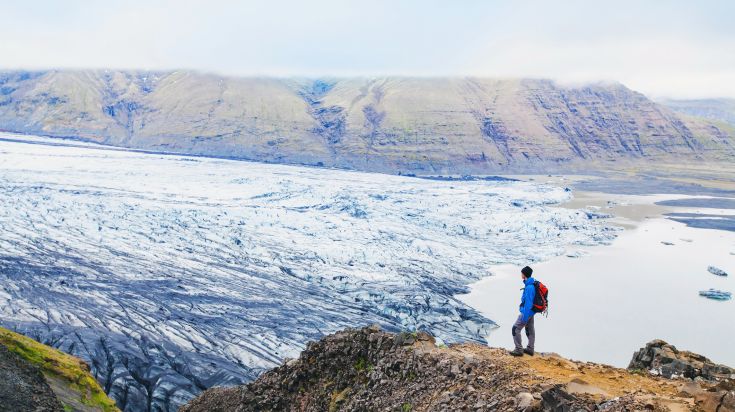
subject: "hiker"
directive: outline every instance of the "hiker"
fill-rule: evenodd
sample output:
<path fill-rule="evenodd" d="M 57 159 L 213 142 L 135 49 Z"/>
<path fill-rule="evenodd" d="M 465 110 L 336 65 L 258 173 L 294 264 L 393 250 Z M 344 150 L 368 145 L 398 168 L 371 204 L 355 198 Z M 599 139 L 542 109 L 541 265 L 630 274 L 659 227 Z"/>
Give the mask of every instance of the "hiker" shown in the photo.
<path fill-rule="evenodd" d="M 530 267 L 526 266 L 521 270 L 521 275 L 524 285 L 520 306 L 520 314 L 517 319 L 512 328 L 512 333 L 515 346 L 514 350 L 509 353 L 514 356 L 521 356 L 525 353 L 530 355 L 534 354 L 535 331 L 534 326 L 534 301 L 536 293 L 535 279 L 532 276 L 533 271 Z M 524 327 L 528 341 L 528 346 L 524 349 L 522 345 L 522 341 L 521 332 Z"/>

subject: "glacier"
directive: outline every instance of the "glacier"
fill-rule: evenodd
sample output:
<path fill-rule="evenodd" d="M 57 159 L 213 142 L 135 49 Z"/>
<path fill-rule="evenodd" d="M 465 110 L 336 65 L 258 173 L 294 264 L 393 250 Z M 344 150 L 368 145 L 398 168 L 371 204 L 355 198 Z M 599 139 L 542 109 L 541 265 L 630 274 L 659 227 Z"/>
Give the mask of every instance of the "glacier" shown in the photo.
<path fill-rule="evenodd" d="M 124 411 L 172 411 L 207 387 L 243 383 L 300 352 L 307 342 L 346 327 L 376 323 L 388 330 L 426 330 L 446 342 L 482 341 L 495 324 L 454 297 L 468 291 L 467 284 L 489 275 L 488 266 L 505 263 L 523 265 L 561 254 L 571 245 L 610 243 L 617 230 L 585 212 L 554 207 L 573 195 L 566 189 L 532 182 L 471 180 L 452 181 L 338 170 L 115 150 L 91 144 L 63 144 L 60 140 L 0 133 L 0 324 L 86 360 L 99 382 Z"/>

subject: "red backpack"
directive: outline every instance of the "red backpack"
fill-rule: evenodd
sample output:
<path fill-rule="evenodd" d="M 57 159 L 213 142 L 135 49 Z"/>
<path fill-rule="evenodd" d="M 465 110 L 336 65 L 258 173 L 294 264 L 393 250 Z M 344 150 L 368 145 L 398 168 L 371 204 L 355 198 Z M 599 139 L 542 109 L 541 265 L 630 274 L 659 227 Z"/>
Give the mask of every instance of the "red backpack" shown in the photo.
<path fill-rule="evenodd" d="M 532 310 L 535 313 L 546 313 L 548 309 L 548 288 L 544 284 L 539 281 L 534 281 L 535 292 Z"/>

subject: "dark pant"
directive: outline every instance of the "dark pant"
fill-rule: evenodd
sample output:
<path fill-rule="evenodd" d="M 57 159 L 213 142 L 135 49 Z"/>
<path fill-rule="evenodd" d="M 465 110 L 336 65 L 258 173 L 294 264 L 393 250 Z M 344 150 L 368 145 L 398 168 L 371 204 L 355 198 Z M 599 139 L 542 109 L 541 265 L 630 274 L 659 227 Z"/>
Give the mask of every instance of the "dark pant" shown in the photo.
<path fill-rule="evenodd" d="M 512 334 L 516 349 L 523 350 L 521 334 L 521 330 L 525 327 L 526 335 L 528 339 L 527 349 L 534 351 L 535 335 L 534 320 L 534 316 L 530 317 L 527 322 L 523 323 L 521 314 L 518 318 L 514 324 L 512 328 Z"/>

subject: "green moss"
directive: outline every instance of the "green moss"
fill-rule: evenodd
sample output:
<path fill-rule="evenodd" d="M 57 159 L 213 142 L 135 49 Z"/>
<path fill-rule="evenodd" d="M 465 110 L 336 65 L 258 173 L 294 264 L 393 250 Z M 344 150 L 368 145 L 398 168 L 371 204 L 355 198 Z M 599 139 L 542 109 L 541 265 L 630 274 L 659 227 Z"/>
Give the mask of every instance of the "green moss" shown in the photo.
<path fill-rule="evenodd" d="M 119 411 L 114 403 L 104 392 L 97 382 L 89 373 L 88 365 L 79 359 L 24 336 L 0 327 L 0 343 L 24 359 L 38 366 L 44 374 L 48 374 L 67 382 L 69 387 L 79 394 L 79 402 L 93 407 L 97 407 L 106 412 L 111 411 Z"/>
<path fill-rule="evenodd" d="M 364 371 L 362 370 L 372 371 L 373 369 L 373 365 L 369 363 L 366 359 L 361 357 L 357 361 L 354 366 L 357 371 Z"/>
<path fill-rule="evenodd" d="M 401 409 L 402 412 L 411 412 L 412 410 L 412 404 L 408 402 L 406 402 L 402 404 Z"/>

